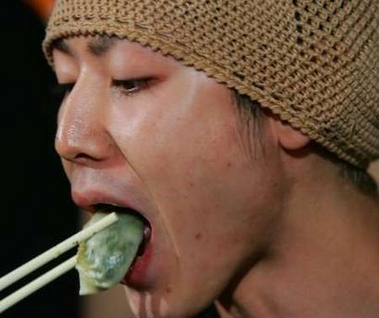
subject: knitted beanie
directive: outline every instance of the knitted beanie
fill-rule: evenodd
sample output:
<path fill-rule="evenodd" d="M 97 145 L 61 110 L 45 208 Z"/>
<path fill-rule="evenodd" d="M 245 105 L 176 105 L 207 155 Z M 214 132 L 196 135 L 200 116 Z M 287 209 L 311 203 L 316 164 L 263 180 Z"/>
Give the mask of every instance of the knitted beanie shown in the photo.
<path fill-rule="evenodd" d="M 46 37 L 43 42 L 43 49 L 49 63 L 53 66 L 52 49 L 55 40 L 78 35 L 106 35 L 129 39 L 173 57 L 185 64 L 204 72 L 209 76 L 258 102 L 297 129 L 339 157 L 361 168 L 366 168 L 371 161 L 379 157 L 379 0 L 57 0 L 46 30 Z"/>

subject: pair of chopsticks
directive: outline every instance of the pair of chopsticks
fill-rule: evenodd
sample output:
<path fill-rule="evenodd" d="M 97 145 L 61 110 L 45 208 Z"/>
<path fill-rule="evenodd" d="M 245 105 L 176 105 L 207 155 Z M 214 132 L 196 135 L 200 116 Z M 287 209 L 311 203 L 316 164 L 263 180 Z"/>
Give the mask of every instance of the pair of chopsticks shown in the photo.
<path fill-rule="evenodd" d="M 76 246 L 81 242 L 89 238 L 114 223 L 118 220 L 116 213 L 111 213 L 95 223 L 87 227 L 36 257 L 2 277 L 0 279 L 0 291 L 1 291 L 40 267 L 56 258 Z M 76 256 L 73 256 L 59 265 L 22 287 L 0 301 L 0 314 L 26 297 L 65 273 L 76 266 Z"/>

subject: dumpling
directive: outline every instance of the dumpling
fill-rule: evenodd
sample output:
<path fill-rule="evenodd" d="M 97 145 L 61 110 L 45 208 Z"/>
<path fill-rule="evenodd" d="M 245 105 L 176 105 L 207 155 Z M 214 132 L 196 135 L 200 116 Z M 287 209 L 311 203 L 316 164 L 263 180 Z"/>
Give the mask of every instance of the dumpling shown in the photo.
<path fill-rule="evenodd" d="M 80 287 L 79 292 L 80 295 L 87 295 L 96 293 L 108 289 L 117 284 L 123 279 L 137 254 L 140 245 L 143 240 L 143 236 L 144 226 L 143 221 L 134 215 L 117 213 L 118 221 L 113 224 L 104 230 L 96 234 L 87 240 L 80 243 L 77 254 L 77 261 L 76 268 L 79 274 Z M 108 214 L 99 212 L 92 216 L 90 220 L 85 226 L 91 225 Z"/>

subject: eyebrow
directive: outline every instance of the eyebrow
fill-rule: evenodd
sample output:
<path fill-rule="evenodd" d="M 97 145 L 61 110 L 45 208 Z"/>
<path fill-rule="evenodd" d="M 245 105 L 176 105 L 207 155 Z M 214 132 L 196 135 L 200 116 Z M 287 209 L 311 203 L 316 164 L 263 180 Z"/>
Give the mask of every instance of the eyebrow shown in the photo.
<path fill-rule="evenodd" d="M 97 36 L 99 37 L 92 38 L 88 41 L 86 51 L 95 56 L 99 56 L 104 55 L 115 43 L 117 38 L 105 36 Z M 72 51 L 69 44 L 67 43 L 66 39 L 59 39 L 53 44 L 53 48 L 63 52 L 70 55 L 73 55 Z"/>
<path fill-rule="evenodd" d="M 94 38 L 89 41 L 87 47 L 87 51 L 92 54 L 96 56 L 100 56 L 105 54 L 115 43 L 115 39 L 114 37 L 104 36 L 100 36 L 95 38 Z"/>

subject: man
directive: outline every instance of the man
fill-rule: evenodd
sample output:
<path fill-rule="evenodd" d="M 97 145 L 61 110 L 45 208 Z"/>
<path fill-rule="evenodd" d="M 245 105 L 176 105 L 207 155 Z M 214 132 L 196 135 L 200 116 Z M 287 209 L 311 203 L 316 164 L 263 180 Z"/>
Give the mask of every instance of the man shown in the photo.
<path fill-rule="evenodd" d="M 72 188 L 73 201 L 89 214 L 101 209 L 137 214 L 146 221 L 145 240 L 138 256 L 123 280 L 129 304 L 137 317 L 192 317 L 214 303 L 220 317 L 379 317 L 379 207 L 375 183 L 366 171 L 368 166 L 379 155 L 379 89 L 378 85 L 379 7 L 377 0 L 329 1 L 296 0 L 214 1 L 125 1 L 58 1 L 49 22 L 43 48 L 48 61 L 53 66 L 64 95 L 58 118 L 56 146 Z"/>

